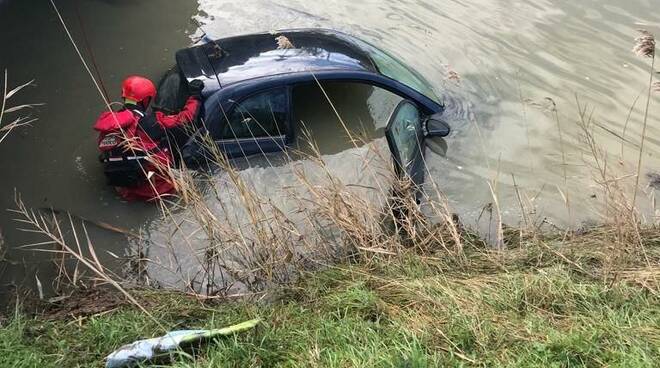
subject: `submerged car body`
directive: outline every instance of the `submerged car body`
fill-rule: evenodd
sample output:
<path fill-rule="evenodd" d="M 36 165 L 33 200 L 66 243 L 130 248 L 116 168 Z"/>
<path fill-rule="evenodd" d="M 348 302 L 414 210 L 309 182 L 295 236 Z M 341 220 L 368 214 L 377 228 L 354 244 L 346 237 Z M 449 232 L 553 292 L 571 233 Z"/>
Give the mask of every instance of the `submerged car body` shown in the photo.
<path fill-rule="evenodd" d="M 385 52 L 366 42 L 340 32 L 321 29 L 298 29 L 238 36 L 216 40 L 178 51 L 176 55 L 177 68 L 183 80 L 201 79 L 205 82 L 203 126 L 222 152 L 230 158 L 285 150 L 296 140 L 295 123 L 292 118 L 292 89 L 299 85 L 333 82 L 362 83 L 381 88 L 401 97 L 403 101 L 392 112 L 385 133 L 398 173 L 408 175 L 418 184 L 423 183 L 423 141 L 428 136 L 447 136 L 450 127 L 439 119 L 444 107 L 426 80 L 417 73 Z M 199 143 L 192 139 L 184 147 L 184 157 L 196 157 L 202 153 Z"/>

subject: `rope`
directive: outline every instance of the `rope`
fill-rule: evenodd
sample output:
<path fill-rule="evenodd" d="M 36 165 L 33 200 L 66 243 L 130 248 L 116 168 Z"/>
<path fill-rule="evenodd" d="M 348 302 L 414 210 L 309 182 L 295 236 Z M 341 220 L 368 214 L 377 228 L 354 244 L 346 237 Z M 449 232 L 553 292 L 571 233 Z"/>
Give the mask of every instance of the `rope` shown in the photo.
<path fill-rule="evenodd" d="M 103 94 L 107 101 L 109 95 L 105 86 L 102 78 L 101 73 L 96 60 L 95 55 L 92 49 L 87 35 L 79 8 L 79 1 L 77 0 L 75 2 L 75 10 L 78 23 L 82 34 L 85 47 L 90 57 L 93 68 L 100 85 Z"/>

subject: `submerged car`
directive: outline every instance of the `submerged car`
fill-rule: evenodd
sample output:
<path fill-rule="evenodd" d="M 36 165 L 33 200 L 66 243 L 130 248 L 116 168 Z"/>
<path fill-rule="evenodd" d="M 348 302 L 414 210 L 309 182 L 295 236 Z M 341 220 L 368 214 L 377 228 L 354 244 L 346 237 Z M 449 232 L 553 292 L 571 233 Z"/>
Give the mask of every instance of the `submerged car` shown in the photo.
<path fill-rule="evenodd" d="M 200 132 L 208 133 L 221 151 L 231 158 L 282 151 L 295 144 L 299 130 L 292 112 L 296 108 L 292 95 L 294 88 L 305 85 L 323 85 L 327 83 L 342 82 L 365 84 L 383 89 L 400 97 L 400 102 L 392 109 L 384 132 L 399 176 L 407 175 L 417 184 L 422 184 L 424 177 L 423 155 L 426 137 L 447 137 L 451 128 L 440 119 L 444 107 L 425 79 L 400 61 L 367 42 L 340 32 L 321 29 L 299 29 L 237 36 L 211 41 L 178 51 L 176 55 L 176 68 L 160 82 L 156 109 L 175 110 L 182 104 L 186 81 L 200 79 L 204 81 L 204 110 L 201 117 Z M 205 153 L 197 134 L 184 143 L 182 149 L 184 160 L 193 162 Z"/>

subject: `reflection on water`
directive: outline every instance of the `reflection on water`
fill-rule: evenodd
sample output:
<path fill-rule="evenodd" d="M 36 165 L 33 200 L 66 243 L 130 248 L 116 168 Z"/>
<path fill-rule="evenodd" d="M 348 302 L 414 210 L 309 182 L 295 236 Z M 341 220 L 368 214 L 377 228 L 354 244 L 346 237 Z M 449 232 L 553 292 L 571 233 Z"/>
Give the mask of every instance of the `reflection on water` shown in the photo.
<path fill-rule="evenodd" d="M 196 7 L 206 32 L 215 37 L 285 28 L 306 27 L 336 28 L 366 39 L 393 53 L 424 75 L 447 106 L 445 119 L 453 126 L 447 149 L 435 146 L 426 153 L 430 174 L 468 225 L 475 225 L 484 206 L 493 201 L 486 181 L 496 179 L 505 222 L 516 224 L 519 220 L 519 207 L 514 184 L 534 202 L 536 214 L 559 224 L 595 218 L 601 194 L 584 159 L 577 121 L 576 97 L 593 114 L 595 131 L 601 144 L 612 154 L 612 167 L 628 174 L 635 163 L 644 102 L 642 97 L 634 108 L 622 140 L 629 108 L 645 87 L 647 64 L 629 53 L 637 27 L 660 33 L 660 14 L 653 0 L 570 0 L 361 1 L 246 0 L 241 2 L 201 0 L 197 3 L 171 0 L 159 3 L 162 12 L 153 12 L 153 2 L 99 1 L 77 2 L 106 85 L 115 97 L 123 76 L 139 72 L 156 78 L 172 64 L 174 50 L 191 42 L 185 32 Z M 38 86 L 29 90 L 20 102 L 46 102 L 37 112 L 41 119 L 35 126 L 15 133 L 0 146 L 0 166 L 7 175 L 0 183 L 2 207 L 12 207 L 12 190 L 17 187 L 29 205 L 62 207 L 86 217 L 136 229 L 143 225 L 157 238 L 167 222 L 150 221 L 158 216 L 153 206 L 121 203 L 104 183 L 96 160 L 91 123 L 103 106 L 46 3 L 39 5 L 17 0 L 0 1 L 0 43 L 13 51 L 0 55 L 0 68 L 9 68 L 10 78 L 17 83 L 35 78 Z M 373 108 L 390 100 L 364 88 L 347 91 L 329 85 L 332 98 L 340 104 L 339 113 L 368 140 L 381 137 L 384 118 Z M 323 141 L 323 153 L 339 162 L 370 145 L 350 149 L 329 105 L 302 104 L 295 114 Z M 23 262 L 32 270 L 38 264 L 41 280 L 55 277 L 46 260 L 12 248 L 35 239 L 15 231 L 9 214 L 0 214 L 0 225 L 13 265 L 1 275 L 3 285 L 25 281 L 34 285 L 33 272 L 23 273 Z M 653 171 L 659 164 L 660 131 L 657 103 L 652 103 L 644 172 Z M 247 169 L 241 174 L 270 190 L 286 183 L 290 174 L 257 166 Z M 126 240 L 92 229 L 97 248 L 121 254 Z M 71 2 L 60 3 L 78 41 L 82 37 Z M 570 198 L 571 216 L 569 220 L 560 190 Z M 557 103 L 557 120 L 546 97 Z M 319 98 L 318 90 L 298 91 Z M 348 101 L 371 101 L 346 108 Z M 558 125 L 564 136 L 563 147 L 559 144 Z M 277 199 L 278 192 L 265 192 Z M 567 164 L 562 165 L 562 150 Z"/>

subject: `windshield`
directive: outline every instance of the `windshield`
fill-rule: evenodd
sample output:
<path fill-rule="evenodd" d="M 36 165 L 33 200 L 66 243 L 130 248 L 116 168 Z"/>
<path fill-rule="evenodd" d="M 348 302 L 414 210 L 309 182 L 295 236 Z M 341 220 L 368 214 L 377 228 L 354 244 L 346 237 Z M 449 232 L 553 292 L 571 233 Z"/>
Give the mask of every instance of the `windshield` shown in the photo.
<path fill-rule="evenodd" d="M 384 75 L 400 82 L 412 88 L 429 98 L 442 105 L 442 103 L 428 82 L 420 75 L 389 54 L 366 42 L 358 39 L 354 39 L 369 55 L 380 72 Z"/>

